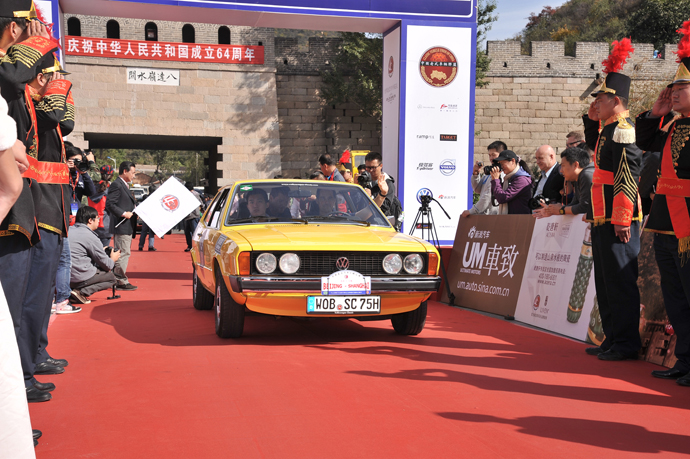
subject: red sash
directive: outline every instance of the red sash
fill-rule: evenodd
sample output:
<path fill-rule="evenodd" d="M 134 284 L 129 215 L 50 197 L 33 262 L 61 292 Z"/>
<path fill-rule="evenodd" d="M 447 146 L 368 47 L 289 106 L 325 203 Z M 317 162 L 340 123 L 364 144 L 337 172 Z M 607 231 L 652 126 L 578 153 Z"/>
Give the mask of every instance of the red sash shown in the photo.
<path fill-rule="evenodd" d="M 675 123 L 670 131 L 664 148 L 661 166 L 660 170 L 661 174 L 657 184 L 656 193 L 666 196 L 667 205 L 674 232 L 679 241 L 679 245 L 678 249 L 680 254 L 684 258 L 690 255 L 690 215 L 685 198 L 690 196 L 690 180 L 679 179 L 675 171 L 673 153 L 671 148 L 673 135 L 675 130 Z"/>
<path fill-rule="evenodd" d="M 38 183 L 57 184 L 69 184 L 69 170 L 66 163 L 49 162 L 39 161 L 32 157 L 27 155 L 27 158 L 30 166 L 28 170 L 22 174 L 22 177 L 36 180 Z"/>
<path fill-rule="evenodd" d="M 604 224 L 606 216 L 605 202 L 603 186 L 605 183 L 602 181 L 595 181 L 595 177 L 603 177 L 607 171 L 603 171 L 599 168 L 597 158 L 599 151 L 599 144 L 601 140 L 601 136 L 600 134 L 595 148 L 593 160 L 595 165 L 591 193 L 591 198 L 593 214 L 593 218 L 595 226 Z M 612 179 L 610 183 L 614 183 Z"/>

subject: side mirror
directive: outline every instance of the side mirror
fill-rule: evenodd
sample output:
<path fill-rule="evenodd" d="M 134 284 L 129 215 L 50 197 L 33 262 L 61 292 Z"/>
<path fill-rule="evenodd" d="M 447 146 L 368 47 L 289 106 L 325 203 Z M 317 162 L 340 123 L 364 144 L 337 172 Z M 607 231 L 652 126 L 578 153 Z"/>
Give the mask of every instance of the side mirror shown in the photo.
<path fill-rule="evenodd" d="M 395 216 L 387 216 L 387 219 L 391 225 L 391 226 L 395 226 Z"/>

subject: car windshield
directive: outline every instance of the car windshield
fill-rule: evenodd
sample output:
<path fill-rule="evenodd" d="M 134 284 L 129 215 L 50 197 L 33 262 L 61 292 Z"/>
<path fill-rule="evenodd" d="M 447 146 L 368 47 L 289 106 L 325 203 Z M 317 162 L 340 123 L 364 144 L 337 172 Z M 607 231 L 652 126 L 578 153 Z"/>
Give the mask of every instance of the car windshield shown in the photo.
<path fill-rule="evenodd" d="M 235 188 L 225 225 L 230 225 L 275 222 L 292 222 L 296 224 L 348 224 L 370 226 L 390 227 L 388 220 L 361 187 L 324 181 L 293 181 L 277 180 L 273 182 L 241 183 Z"/>

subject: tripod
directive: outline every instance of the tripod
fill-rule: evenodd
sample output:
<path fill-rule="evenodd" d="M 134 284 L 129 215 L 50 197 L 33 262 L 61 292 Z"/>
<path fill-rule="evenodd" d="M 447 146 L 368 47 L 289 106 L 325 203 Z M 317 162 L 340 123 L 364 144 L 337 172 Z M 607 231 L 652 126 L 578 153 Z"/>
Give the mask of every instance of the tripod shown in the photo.
<path fill-rule="evenodd" d="M 450 289 L 450 285 L 442 257 L 442 254 L 438 237 L 435 227 L 432 211 L 430 207 L 431 200 L 436 202 L 448 219 L 452 219 L 449 215 L 438 201 L 431 196 L 420 196 L 421 204 L 408 235 L 413 235 L 415 229 L 420 228 L 422 232 L 421 238 L 426 240 L 434 245 L 439 254 L 441 268 L 450 305 L 454 305 L 455 296 Z"/>

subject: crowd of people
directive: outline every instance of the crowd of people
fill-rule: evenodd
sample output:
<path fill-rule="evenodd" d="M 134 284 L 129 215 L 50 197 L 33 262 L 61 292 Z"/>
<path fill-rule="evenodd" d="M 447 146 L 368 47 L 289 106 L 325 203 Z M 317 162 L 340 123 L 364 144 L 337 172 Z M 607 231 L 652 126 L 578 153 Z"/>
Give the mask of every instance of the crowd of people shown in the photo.
<path fill-rule="evenodd" d="M 641 229 L 654 233 L 654 250 L 661 277 L 661 288 L 668 317 L 676 336 L 675 354 L 677 361 L 672 369 L 652 371 L 653 377 L 676 380 L 680 386 L 690 386 L 690 265 L 690 147 L 687 142 L 690 131 L 690 20 L 680 30 L 684 33 L 679 46 L 679 67 L 674 79 L 661 93 L 652 108 L 632 121 L 628 108 L 631 79 L 620 71 L 632 48 L 629 39 L 614 42 L 613 54 L 604 62 L 606 78 L 602 86 L 591 95 L 595 98 L 583 119 L 584 131 L 569 132 L 558 164 L 554 148 L 548 145 L 540 146 L 535 153 L 538 172 L 535 181 L 523 160 L 502 141 L 496 141 L 487 146 L 491 165 L 475 164 L 471 181 L 477 199 L 473 207 L 463 212 L 463 219 L 479 215 L 531 214 L 537 219 L 559 215 L 582 215 L 585 221 L 590 222 L 596 291 L 605 339 L 599 346 L 587 348 L 586 353 L 604 361 L 617 361 L 637 358 L 642 345 L 639 331 L 640 313 L 640 295 L 637 283 Z"/>

